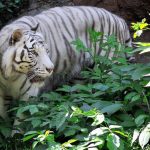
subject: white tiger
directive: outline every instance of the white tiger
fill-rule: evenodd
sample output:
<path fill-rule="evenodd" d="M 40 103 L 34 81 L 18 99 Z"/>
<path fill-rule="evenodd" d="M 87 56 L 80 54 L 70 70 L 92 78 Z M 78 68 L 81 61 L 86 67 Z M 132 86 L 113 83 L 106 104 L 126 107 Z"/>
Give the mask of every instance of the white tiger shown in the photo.
<path fill-rule="evenodd" d="M 0 54 L 1 58 L 0 83 L 0 114 L 3 118 L 7 118 L 6 108 L 4 106 L 4 99 L 6 95 L 11 96 L 15 99 L 28 100 L 30 96 L 37 96 L 39 92 L 40 88 L 44 86 L 44 82 L 49 86 L 53 85 L 51 78 L 55 78 L 55 74 L 63 74 L 65 73 L 73 76 L 74 74 L 79 72 L 84 64 L 90 59 L 89 53 L 85 52 L 77 53 L 74 46 L 70 43 L 78 38 L 84 43 L 86 47 L 90 47 L 91 45 L 87 31 L 90 28 L 102 32 L 107 35 L 115 34 L 118 40 L 119 41 L 127 46 L 131 46 L 131 40 L 129 31 L 126 22 L 121 18 L 109 12 L 104 9 L 94 7 L 76 6 L 71 7 L 60 7 L 52 8 L 39 14 L 35 16 L 25 16 L 19 19 L 4 27 L 0 32 Z M 97 54 L 101 55 L 105 55 L 103 51 L 97 48 Z M 113 57 L 113 52 L 110 52 L 109 57 Z"/>

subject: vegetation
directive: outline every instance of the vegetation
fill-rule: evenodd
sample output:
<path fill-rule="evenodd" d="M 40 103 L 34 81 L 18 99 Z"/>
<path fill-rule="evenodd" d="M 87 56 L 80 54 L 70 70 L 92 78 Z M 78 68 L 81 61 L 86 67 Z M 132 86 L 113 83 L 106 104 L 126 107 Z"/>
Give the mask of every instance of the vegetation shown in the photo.
<path fill-rule="evenodd" d="M 131 48 L 127 48 L 119 43 L 113 35 L 108 37 L 106 43 L 101 43 L 102 33 L 90 30 L 89 33 L 93 46 L 87 49 L 80 39 L 72 42 L 76 47 L 78 51 L 83 50 L 89 52 L 95 64 L 93 69 L 87 68 L 84 69 L 81 74 L 84 79 L 84 84 L 64 85 L 53 92 L 45 93 L 38 97 L 32 97 L 29 102 L 19 102 L 14 109 L 9 110 L 15 113 L 18 118 L 22 113 L 26 114 L 26 119 L 20 121 L 22 123 L 14 128 L 20 130 L 20 133 L 16 134 L 12 137 L 11 136 L 12 124 L 1 120 L 0 129 L 0 135 L 1 149 L 8 150 L 56 150 L 107 150 L 133 150 L 150 149 L 148 142 L 150 138 L 150 130 L 149 132 L 150 124 L 150 110 L 149 99 L 150 93 L 149 89 L 144 86 L 149 86 L 149 78 L 148 74 L 150 71 L 150 64 L 137 64 L 139 63 L 131 64 L 124 56 L 125 52 L 132 55 L 133 51 Z M 107 54 L 111 47 L 119 52 L 115 54 L 120 56 L 110 59 L 106 56 L 97 56 L 95 53 L 95 48 L 98 44 Z M 142 29 L 139 22 L 139 28 L 137 28 L 137 24 L 133 24 L 133 27 L 138 34 L 138 30 L 143 30 L 150 25 L 146 25 Z M 143 50 L 143 52 L 148 52 L 142 47 L 136 48 L 136 51 Z M 22 130 L 25 134 L 21 134 Z"/>
<path fill-rule="evenodd" d="M 20 9 L 21 11 L 22 6 L 28 3 L 28 0 L 1 0 L 0 3 L 0 28 L 5 24 L 11 19 L 15 16 L 16 18 Z M 4 15 L 5 13 L 5 17 Z"/>

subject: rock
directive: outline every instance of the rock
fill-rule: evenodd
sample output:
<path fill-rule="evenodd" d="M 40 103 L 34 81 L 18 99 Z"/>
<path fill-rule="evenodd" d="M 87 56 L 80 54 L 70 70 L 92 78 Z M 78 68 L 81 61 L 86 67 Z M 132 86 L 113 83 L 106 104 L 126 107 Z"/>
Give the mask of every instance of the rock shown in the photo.
<path fill-rule="evenodd" d="M 71 3 L 71 0 L 29 0 L 29 4 L 28 8 L 26 8 L 22 10 L 22 15 L 34 15 L 41 12 L 42 11 L 52 7 L 61 6 L 66 6 L 64 5 L 69 6 L 74 5 L 72 1 Z"/>
<path fill-rule="evenodd" d="M 101 7 L 106 9 L 116 14 L 117 14 L 122 17 L 127 21 L 130 23 L 131 22 L 135 21 L 139 21 L 144 18 L 150 19 L 149 18 L 150 5 L 150 1 L 146 0 L 73 0 L 74 4 L 77 5 L 87 5 Z"/>

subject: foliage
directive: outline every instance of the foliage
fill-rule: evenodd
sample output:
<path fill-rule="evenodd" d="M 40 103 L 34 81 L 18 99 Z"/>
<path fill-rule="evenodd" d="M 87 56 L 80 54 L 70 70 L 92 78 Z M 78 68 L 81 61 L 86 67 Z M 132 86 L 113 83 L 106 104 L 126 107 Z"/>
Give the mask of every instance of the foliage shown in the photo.
<path fill-rule="evenodd" d="M 134 23 L 130 23 L 133 25 L 130 27 L 133 27 L 131 28 L 135 30 L 135 32 L 133 36 L 135 38 L 140 37 L 144 30 L 146 30 L 150 29 L 149 26 L 148 22 L 147 24 L 145 17 L 141 22 Z"/>
<path fill-rule="evenodd" d="M 148 123 L 146 127 L 143 129 L 141 129 L 141 132 L 136 129 L 135 129 L 133 134 L 132 145 L 138 138 L 139 143 L 142 148 L 143 149 L 145 145 L 149 142 L 150 136 L 150 124 Z M 144 30 L 150 30 L 149 25 L 150 27 L 150 24 L 147 23 L 145 18 L 140 22 L 136 23 L 132 23 L 132 27 L 135 31 L 134 35 L 133 36 L 134 38 L 138 37 L 142 34 Z M 148 42 L 149 43 L 140 42 L 136 42 L 138 48 L 134 50 L 140 52 L 139 54 L 142 54 L 150 52 L 150 43 Z M 150 86 L 150 82 L 147 82 L 149 83 L 145 86 L 148 87 Z M 146 73 L 148 74 L 145 74 L 145 76 L 150 76 L 150 73 Z M 140 119 L 140 117 L 143 118 L 147 116 L 139 116 Z"/>
<path fill-rule="evenodd" d="M 17 13 L 23 5 L 24 4 L 28 2 L 28 0 L 1 0 L 0 3 L 0 27 L 1 27 L 5 24 L 6 24 L 7 21 L 11 19 L 15 16 L 17 17 Z"/>
<path fill-rule="evenodd" d="M 131 26 L 134 31 L 135 29 L 135 32 L 133 36 L 135 38 L 139 37 L 144 32 L 142 31 L 149 30 L 150 30 L 150 24 L 147 23 L 145 17 L 141 22 L 133 23 L 132 22 L 132 26 Z M 138 54 L 142 54 L 150 52 L 150 44 L 148 41 L 147 43 L 141 42 L 137 42 L 135 43 L 137 47 L 134 51 L 135 52 L 141 52 Z M 150 81 L 146 86 L 149 87 L 150 85 Z M 149 73 L 144 76 L 148 76 L 150 75 Z"/>
<path fill-rule="evenodd" d="M 1 148 L 6 149 L 27 150 L 25 149 L 48 150 L 88 150 L 92 149 L 99 150 L 97 149 L 120 150 L 141 150 L 140 145 L 143 149 L 148 142 L 150 137 L 149 130 L 150 112 L 149 99 L 150 91 L 144 86 L 149 82 L 149 77 L 142 76 L 150 72 L 149 68 L 150 64 L 131 64 L 124 56 L 124 52 L 131 53 L 131 48 L 127 48 L 119 43 L 113 35 L 109 36 L 106 41 L 102 43 L 100 39 L 104 35 L 98 32 L 89 30 L 90 38 L 93 43 L 91 47 L 88 49 L 80 39 L 72 42 L 80 53 L 81 50 L 88 51 L 93 59 L 95 64 L 93 68 L 84 68 L 81 74 L 84 79 L 84 84 L 64 85 L 53 92 L 45 93 L 38 97 L 32 97 L 29 102 L 19 102 L 19 106 L 10 110 L 16 112 L 17 119 L 23 112 L 26 116 L 25 120 L 20 120 L 21 124 L 14 128 L 25 132 L 22 138 L 20 133 L 16 134 L 11 138 L 10 133 L 4 132 L 12 127 L 4 125 L 0 126 L 1 136 Z M 109 59 L 107 55 L 110 48 L 117 49 L 116 57 Z M 95 47 L 97 46 L 106 51 L 106 56 L 97 56 Z M 139 139 L 140 147 L 135 140 Z"/>

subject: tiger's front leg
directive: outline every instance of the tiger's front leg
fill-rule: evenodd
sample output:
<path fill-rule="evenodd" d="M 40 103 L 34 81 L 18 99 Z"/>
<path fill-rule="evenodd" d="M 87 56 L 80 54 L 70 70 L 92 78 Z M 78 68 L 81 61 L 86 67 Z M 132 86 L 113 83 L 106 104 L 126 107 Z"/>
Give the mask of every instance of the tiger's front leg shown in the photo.
<path fill-rule="evenodd" d="M 3 97 L 0 96 L 0 115 L 3 119 L 7 120 L 8 117 L 7 112 L 5 105 L 5 101 L 4 101 Z"/>
<path fill-rule="evenodd" d="M 7 120 L 8 119 L 7 110 L 5 106 L 5 104 L 4 95 L 2 91 L 0 89 L 0 115 L 3 119 Z"/>
<path fill-rule="evenodd" d="M 29 98 L 33 96 L 35 97 L 38 96 L 39 88 L 38 88 L 34 86 L 33 85 L 27 93 L 26 93 L 21 97 L 19 98 L 23 101 L 27 101 L 25 102 L 29 101 Z M 16 118 L 14 121 L 14 127 L 16 128 L 20 123 L 19 119 L 20 120 L 24 120 L 26 117 L 23 113 L 18 117 L 20 118 Z M 13 130 L 12 132 L 12 136 L 16 133 L 23 133 L 23 131 L 18 128 L 18 129 Z"/>

